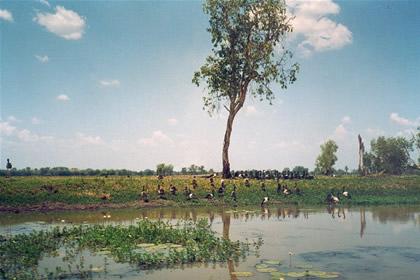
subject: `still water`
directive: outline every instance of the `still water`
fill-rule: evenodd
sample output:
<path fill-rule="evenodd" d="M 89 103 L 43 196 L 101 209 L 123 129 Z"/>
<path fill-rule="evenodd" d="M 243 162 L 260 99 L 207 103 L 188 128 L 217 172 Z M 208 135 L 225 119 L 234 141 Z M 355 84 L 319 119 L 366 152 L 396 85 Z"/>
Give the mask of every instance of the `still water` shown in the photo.
<path fill-rule="evenodd" d="M 257 240 L 260 236 L 264 242 L 258 253 L 253 253 L 244 260 L 218 264 L 199 264 L 167 269 L 145 271 L 131 265 L 115 263 L 112 259 L 96 254 L 84 253 L 85 267 L 92 265 L 95 271 L 94 278 L 101 279 L 248 279 L 274 279 L 270 273 L 264 273 L 256 271 L 256 265 L 266 260 L 280 260 L 282 265 L 270 267 L 282 272 L 298 271 L 299 267 L 319 271 L 340 272 L 340 277 L 335 279 L 420 279 L 420 207 L 384 207 L 362 208 L 310 208 L 271 207 L 266 209 L 254 208 L 222 209 L 194 208 L 159 208 L 142 210 L 130 209 L 106 211 L 87 211 L 9 214 L 0 213 L 0 235 L 11 235 L 45 229 L 58 225 L 85 224 L 119 224 L 126 225 L 133 224 L 140 219 L 159 219 L 173 222 L 184 219 L 196 220 L 202 218 L 208 219 L 213 229 L 219 234 L 232 240 Z M 39 266 L 39 272 L 47 268 L 51 271 L 57 266 L 64 266 L 61 257 L 41 259 Z M 236 276 L 234 272 L 252 272 L 252 277 L 242 278 Z M 292 278 L 281 276 L 285 279 L 316 279 L 301 277 Z"/>

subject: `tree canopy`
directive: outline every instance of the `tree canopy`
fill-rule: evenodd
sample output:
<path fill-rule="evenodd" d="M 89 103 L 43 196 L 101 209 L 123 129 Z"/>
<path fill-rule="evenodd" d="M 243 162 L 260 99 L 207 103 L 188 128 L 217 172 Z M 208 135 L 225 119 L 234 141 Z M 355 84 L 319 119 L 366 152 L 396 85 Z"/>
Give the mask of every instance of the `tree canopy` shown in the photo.
<path fill-rule="evenodd" d="M 319 156 L 317 157 L 316 162 L 316 169 L 321 173 L 325 175 L 332 175 L 333 173 L 333 167 L 335 163 L 337 160 L 336 151 L 337 153 L 338 147 L 334 140 L 328 140 L 328 141 L 320 146 L 321 148 L 321 152 Z"/>
<path fill-rule="evenodd" d="M 156 174 L 159 175 L 165 176 L 172 175 L 173 173 L 174 166 L 171 164 L 169 164 L 161 163 L 157 165 L 156 170 Z"/>
<path fill-rule="evenodd" d="M 226 178 L 230 172 L 228 152 L 233 121 L 236 115 L 243 106 L 248 93 L 261 100 L 266 99 L 271 103 L 274 98 L 274 94 L 271 88 L 272 84 L 277 83 L 284 89 L 291 83 L 296 82 L 296 75 L 299 69 L 298 63 L 291 64 L 292 53 L 283 46 L 286 33 L 292 32 L 291 20 L 287 15 L 285 2 L 281 0 L 269 0 L 265 1 L 249 0 L 207 0 L 204 4 L 204 12 L 209 15 L 209 26 L 208 30 L 211 34 L 212 52 L 207 58 L 200 70 L 194 73 L 193 81 L 198 87 L 203 80 L 207 88 L 207 94 L 203 97 L 204 103 L 203 109 L 207 110 L 210 115 L 219 110 L 222 105 L 229 113 L 223 147 L 223 173 Z"/>
<path fill-rule="evenodd" d="M 368 170 L 369 173 L 379 173 L 381 172 L 391 174 L 400 174 L 404 172 L 409 167 L 410 161 L 410 153 L 413 149 L 413 141 L 408 140 L 403 137 L 391 137 L 387 138 L 383 136 L 371 140 L 371 152 L 365 154 L 364 160 L 365 162 L 365 166 Z"/>

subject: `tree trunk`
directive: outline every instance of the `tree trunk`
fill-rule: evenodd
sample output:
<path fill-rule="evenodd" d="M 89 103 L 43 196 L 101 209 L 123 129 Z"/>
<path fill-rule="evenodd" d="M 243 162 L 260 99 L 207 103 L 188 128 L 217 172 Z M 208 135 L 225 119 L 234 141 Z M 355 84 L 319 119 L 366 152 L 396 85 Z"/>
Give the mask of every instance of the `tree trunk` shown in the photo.
<path fill-rule="evenodd" d="M 362 175 L 366 175 L 365 172 L 364 163 L 364 159 L 363 159 L 365 151 L 364 144 L 360 135 L 358 135 L 359 149 L 359 158 L 358 169 L 360 174 Z"/>
<path fill-rule="evenodd" d="M 222 155 L 223 171 L 223 178 L 231 178 L 230 167 L 229 157 L 228 153 L 230 144 L 230 140 L 232 129 L 233 121 L 235 117 L 235 112 L 232 110 L 230 110 L 229 115 L 227 121 L 227 125 L 225 133 L 224 140 Z"/>

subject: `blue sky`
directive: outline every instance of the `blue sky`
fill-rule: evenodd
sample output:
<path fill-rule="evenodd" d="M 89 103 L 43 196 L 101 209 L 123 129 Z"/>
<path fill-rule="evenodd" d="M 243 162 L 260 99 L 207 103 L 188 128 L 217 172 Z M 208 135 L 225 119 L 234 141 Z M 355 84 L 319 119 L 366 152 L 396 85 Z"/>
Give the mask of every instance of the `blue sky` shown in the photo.
<path fill-rule="evenodd" d="M 193 72 L 197 70 L 211 50 L 210 36 L 206 31 L 208 20 L 199 1 L 4 1 L 0 2 L 0 67 L 1 71 L 0 114 L 0 160 L 11 158 L 16 167 L 65 166 L 83 168 L 127 168 L 135 170 L 155 167 L 160 162 L 173 163 L 177 169 L 194 163 L 219 170 L 221 166 L 221 149 L 226 119 L 224 111 L 211 118 L 202 108 L 202 98 L 206 89 L 195 87 L 191 82 Z M 302 165 L 313 168 L 320 144 L 328 139 L 335 139 L 339 146 L 337 167 L 357 168 L 357 134 L 361 134 L 368 148 L 370 139 L 379 136 L 409 135 L 420 123 L 420 1 L 325 1 L 307 2 L 288 0 L 289 13 L 295 16 L 293 23 L 295 31 L 288 39 L 288 43 L 301 67 L 297 82 L 285 91 L 275 88 L 276 98 L 273 105 L 249 98 L 234 123 L 230 155 L 232 168 L 282 168 L 288 166 Z"/>

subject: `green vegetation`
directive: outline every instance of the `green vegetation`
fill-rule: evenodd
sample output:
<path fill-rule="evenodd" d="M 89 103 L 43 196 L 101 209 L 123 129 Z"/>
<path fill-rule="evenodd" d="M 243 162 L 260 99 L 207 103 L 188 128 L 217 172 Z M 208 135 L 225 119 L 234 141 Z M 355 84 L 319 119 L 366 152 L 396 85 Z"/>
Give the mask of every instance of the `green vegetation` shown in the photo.
<path fill-rule="evenodd" d="M 22 169 L 10 168 L 5 169 L 0 169 L 0 176 L 141 176 L 162 175 L 166 176 L 171 175 L 196 175 L 214 173 L 213 169 L 206 170 L 204 166 L 198 166 L 194 164 L 190 165 L 190 167 L 182 167 L 180 171 L 175 171 L 172 164 L 160 163 L 162 164 L 157 165 L 156 170 L 147 169 L 139 171 L 136 171 L 124 169 L 83 169 L 63 167 L 51 167 L 33 168 L 27 167 Z"/>
<path fill-rule="evenodd" d="M 156 173 L 157 175 L 166 176 L 173 175 L 173 171 L 174 167 L 172 164 L 169 164 L 161 163 L 157 165 L 156 169 Z"/>
<path fill-rule="evenodd" d="M 259 273 L 270 274 L 272 277 L 272 279 L 289 279 L 293 278 L 306 279 L 328 279 L 337 278 L 342 275 L 338 272 L 332 272 L 316 270 L 312 270 L 312 265 L 308 264 L 303 264 L 293 265 L 290 263 L 287 265 L 282 264 L 282 262 L 278 260 L 261 260 L 261 262 L 256 264 L 255 267 L 256 272 Z M 230 274 L 239 277 L 249 277 L 254 276 L 254 272 L 241 271 L 243 272 L 233 272 Z"/>
<path fill-rule="evenodd" d="M 338 147 L 334 140 L 328 140 L 327 142 L 321 145 L 321 152 L 319 156 L 317 157 L 316 162 L 316 173 L 320 173 L 326 175 L 332 175 L 333 173 L 333 167 L 335 163 L 337 160 L 336 151 L 337 153 Z"/>
<path fill-rule="evenodd" d="M 296 77 L 299 70 L 298 64 L 291 64 L 292 53 L 286 49 L 285 40 L 286 35 L 292 32 L 291 21 L 286 11 L 285 1 L 279 0 L 263 1 L 243 0 L 225 0 L 221 1 L 207 0 L 204 4 L 204 11 L 209 17 L 209 26 L 208 30 L 211 35 L 212 54 L 207 57 L 203 66 L 194 74 L 193 83 L 197 85 L 204 84 L 207 88 L 207 94 L 203 97 L 205 109 L 211 114 L 215 112 L 222 106 L 227 110 L 228 116 L 223 147 L 223 178 L 230 178 L 230 164 L 228 154 L 233 123 L 237 114 L 244 105 L 247 96 L 255 97 L 261 100 L 266 99 L 271 103 L 274 98 L 273 85 L 278 84 L 282 89 L 286 89 L 288 85 L 296 81 Z"/>
<path fill-rule="evenodd" d="M 33 209 L 59 209 L 66 204 L 69 208 L 104 207 L 123 207 L 130 206 L 143 207 L 161 205 L 175 206 L 180 205 L 202 205 L 206 206 L 221 205 L 232 205 L 236 204 L 230 196 L 233 186 L 237 185 L 237 205 L 259 205 L 264 196 L 270 196 L 270 203 L 309 205 L 325 204 L 325 199 L 328 192 L 333 188 L 334 194 L 341 191 L 343 187 L 351 194 L 352 199 L 341 198 L 340 204 L 353 205 L 408 204 L 420 204 L 420 176 L 370 176 L 362 177 L 354 176 L 332 177 L 318 177 L 313 180 L 283 180 L 279 182 L 283 185 L 287 185 L 293 191 L 296 185 L 303 195 L 294 194 L 287 196 L 277 193 L 277 184 L 275 180 L 264 180 L 266 191 L 262 190 L 261 185 L 262 181 L 250 180 L 251 187 L 246 187 L 244 180 L 237 179 L 225 180 L 227 188 L 224 197 L 219 197 L 216 191 L 214 200 L 208 200 L 204 197 L 212 190 L 208 179 L 197 177 L 196 181 L 198 186 L 195 191 L 192 187 L 192 176 L 178 176 L 166 177 L 162 180 L 150 176 L 148 177 L 17 177 L 8 178 L 0 177 L 0 210 Z M 197 199 L 188 200 L 182 191 L 187 186 L 197 195 Z M 143 185 L 148 193 L 150 201 L 146 204 L 139 198 Z M 160 199 L 157 192 L 158 183 L 162 185 L 165 191 L 166 200 Z M 170 183 L 178 189 L 177 195 L 171 195 L 169 191 Z M 219 179 L 215 178 L 216 187 L 219 188 Z"/>
<path fill-rule="evenodd" d="M 191 222 L 174 225 L 158 221 L 143 220 L 129 227 L 96 225 L 58 228 L 48 231 L 33 232 L 29 234 L 21 234 L 8 238 L 0 236 L 0 279 L 55 279 L 70 278 L 76 276 L 83 279 L 90 278 L 95 274 L 103 272 L 103 268 L 95 268 L 90 264 L 86 264 L 81 252 L 87 250 L 94 254 L 100 254 L 112 258 L 114 262 L 130 264 L 145 269 L 188 263 L 201 262 L 216 262 L 225 261 L 229 259 L 238 260 L 250 251 L 249 243 L 233 242 L 227 239 L 217 237 L 210 228 L 206 220 L 200 220 L 195 224 Z M 63 267 L 56 267 L 55 271 L 42 273 L 36 268 L 43 257 L 57 257 L 62 256 Z M 261 245 L 261 239 L 253 245 L 257 247 Z"/>
<path fill-rule="evenodd" d="M 397 174 L 401 174 L 410 167 L 410 151 L 413 151 L 414 140 L 408 140 L 402 137 L 391 137 L 387 138 L 382 136 L 371 141 L 371 152 L 364 155 L 364 163 L 365 167 L 369 173 L 378 173 Z"/>

